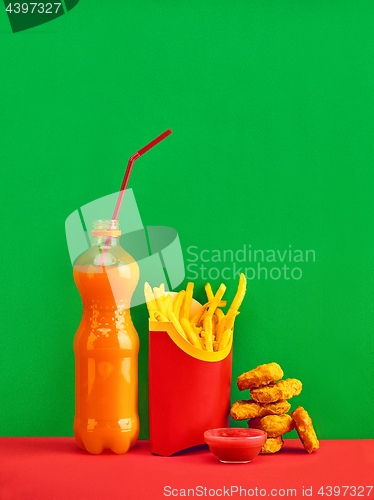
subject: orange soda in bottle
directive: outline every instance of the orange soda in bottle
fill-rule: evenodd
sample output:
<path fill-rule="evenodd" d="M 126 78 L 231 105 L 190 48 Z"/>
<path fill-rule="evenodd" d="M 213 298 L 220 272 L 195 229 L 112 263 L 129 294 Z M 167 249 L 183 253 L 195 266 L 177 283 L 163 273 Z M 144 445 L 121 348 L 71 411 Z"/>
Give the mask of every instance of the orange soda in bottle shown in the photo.
<path fill-rule="evenodd" d="M 120 231 L 116 220 L 99 220 L 94 223 L 92 247 L 79 257 L 74 266 L 74 279 L 81 296 L 83 304 L 83 316 L 74 339 L 75 367 L 75 403 L 74 436 L 79 447 L 93 454 L 100 454 L 105 448 L 119 454 L 124 453 L 136 443 L 139 433 L 138 400 L 138 360 L 139 340 L 130 315 L 130 301 L 139 279 L 139 269 L 137 263 L 120 245 Z"/>

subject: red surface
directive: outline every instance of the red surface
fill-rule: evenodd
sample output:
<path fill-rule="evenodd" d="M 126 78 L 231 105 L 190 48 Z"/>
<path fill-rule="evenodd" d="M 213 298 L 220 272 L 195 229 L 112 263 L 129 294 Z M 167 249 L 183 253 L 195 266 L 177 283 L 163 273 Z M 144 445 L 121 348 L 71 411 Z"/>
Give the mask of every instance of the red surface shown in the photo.
<path fill-rule="evenodd" d="M 321 441 L 319 450 L 309 455 L 303 449 L 299 440 L 286 440 L 282 451 L 272 456 L 259 456 L 248 464 L 222 464 L 214 458 L 205 445 L 183 452 L 171 457 L 162 457 L 150 454 L 148 442 L 140 442 L 125 455 L 118 455 L 108 452 L 101 455 L 89 455 L 77 447 L 73 438 L 0 438 L 0 499 L 71 500 L 150 499 L 154 500 L 168 498 L 164 493 L 164 487 L 169 486 L 176 489 L 186 488 L 207 487 L 206 494 L 199 498 L 218 498 L 209 494 L 209 489 L 220 489 L 234 487 L 266 489 L 266 496 L 271 498 L 270 489 L 296 488 L 296 498 L 303 498 L 302 488 L 312 488 L 312 498 L 327 499 L 316 493 L 321 486 L 365 486 L 374 484 L 374 440 Z M 249 498 L 238 492 L 225 498 Z M 369 497 L 366 489 L 364 499 L 374 499 L 374 487 Z M 345 498 L 353 498 L 348 493 Z"/>
<path fill-rule="evenodd" d="M 228 356 L 221 361 L 211 362 L 203 361 L 190 356 L 177 346 L 167 333 L 162 331 L 150 331 L 149 336 L 149 418 L 151 451 L 160 455 L 168 456 L 189 447 L 205 443 L 204 438 L 204 432 L 210 428 L 227 427 L 229 420 L 232 361 L 232 349 Z"/>

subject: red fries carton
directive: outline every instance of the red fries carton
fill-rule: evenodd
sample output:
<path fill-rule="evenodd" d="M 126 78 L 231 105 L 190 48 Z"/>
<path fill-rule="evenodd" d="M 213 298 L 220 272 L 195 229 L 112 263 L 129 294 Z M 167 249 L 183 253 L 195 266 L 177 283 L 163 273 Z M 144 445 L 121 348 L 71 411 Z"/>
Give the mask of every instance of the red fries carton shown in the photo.
<path fill-rule="evenodd" d="M 193 346 L 179 334 L 171 322 L 161 322 L 149 321 L 149 398 L 150 442 L 151 452 L 163 456 L 169 456 L 184 449 L 204 443 L 204 432 L 212 428 L 227 427 L 229 423 L 230 397 L 232 361 L 232 340 L 224 350 L 216 352 L 207 352 Z M 191 317 L 201 305 L 193 299 L 191 309 Z"/>

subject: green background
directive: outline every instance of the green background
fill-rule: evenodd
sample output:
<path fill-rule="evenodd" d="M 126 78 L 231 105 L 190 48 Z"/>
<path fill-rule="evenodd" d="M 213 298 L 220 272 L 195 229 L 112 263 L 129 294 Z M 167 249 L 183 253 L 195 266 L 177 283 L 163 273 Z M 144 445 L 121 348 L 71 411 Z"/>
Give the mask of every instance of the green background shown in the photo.
<path fill-rule="evenodd" d="M 73 280 L 64 229 L 65 218 L 76 208 L 119 189 L 128 157 L 170 126 L 174 134 L 137 162 L 130 181 L 145 225 L 165 225 L 177 229 L 186 258 L 190 244 L 206 250 L 241 249 L 244 244 L 261 249 L 315 249 L 317 261 L 302 265 L 303 277 L 299 280 L 252 280 L 235 327 L 232 401 L 244 397 L 235 388 L 235 377 L 259 364 L 276 361 L 283 367 L 286 377 L 296 377 L 304 383 L 303 393 L 292 401 L 292 409 L 301 404 L 310 412 L 320 439 L 373 438 L 374 270 L 373 260 L 374 4 L 372 0 L 256 1 L 191 0 L 185 3 L 168 0 L 118 1 L 82 0 L 70 13 L 42 26 L 13 35 L 5 11 L 0 13 L 0 50 L 2 73 L 0 81 L 2 238 L 0 388 L 0 434 L 4 436 L 71 436 L 74 411 L 74 360 L 72 342 L 81 317 L 81 302 Z M 131 311 L 141 340 L 139 399 L 142 438 L 147 438 L 147 325 L 145 305 Z M 196 299 L 204 300 L 203 278 L 195 283 Z M 233 298 L 238 280 L 228 280 L 227 299 Z M 215 290 L 220 280 L 211 281 Z"/>

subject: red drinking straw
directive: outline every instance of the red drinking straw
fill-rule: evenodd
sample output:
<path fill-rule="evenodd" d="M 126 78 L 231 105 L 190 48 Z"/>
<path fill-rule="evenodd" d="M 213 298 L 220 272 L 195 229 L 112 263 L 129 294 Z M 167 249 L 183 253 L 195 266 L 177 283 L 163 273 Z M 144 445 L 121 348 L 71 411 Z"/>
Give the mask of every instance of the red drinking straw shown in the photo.
<path fill-rule="evenodd" d="M 119 195 L 113 215 L 112 220 L 117 220 L 123 199 L 125 192 L 129 179 L 134 162 L 137 159 L 154 146 L 160 142 L 165 138 L 173 132 L 169 129 L 166 131 L 137 152 L 130 157 L 126 171 L 121 188 Z"/>
<path fill-rule="evenodd" d="M 128 163 L 124 178 L 122 183 L 121 188 L 117 201 L 113 215 L 112 220 L 117 220 L 120 210 L 129 179 L 133 165 L 136 159 L 137 159 L 173 132 L 169 129 L 157 137 L 147 145 L 131 156 Z M 105 265 L 104 264 L 104 258 L 106 252 L 104 248 L 101 258 L 101 266 Z M 111 240 L 111 236 L 108 236 L 105 243 L 105 247 L 108 247 Z"/>

